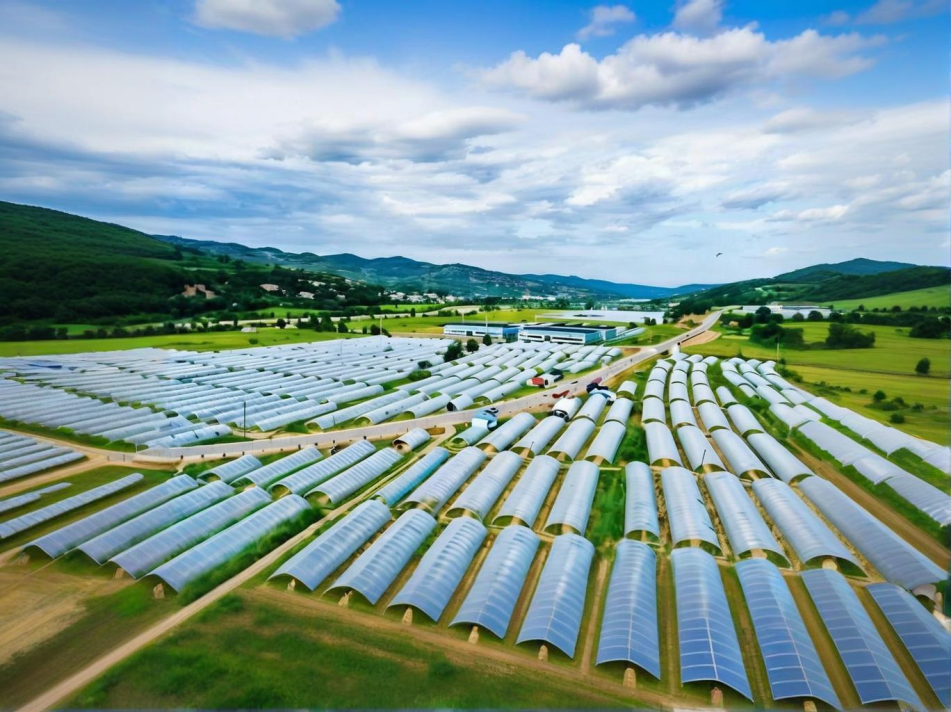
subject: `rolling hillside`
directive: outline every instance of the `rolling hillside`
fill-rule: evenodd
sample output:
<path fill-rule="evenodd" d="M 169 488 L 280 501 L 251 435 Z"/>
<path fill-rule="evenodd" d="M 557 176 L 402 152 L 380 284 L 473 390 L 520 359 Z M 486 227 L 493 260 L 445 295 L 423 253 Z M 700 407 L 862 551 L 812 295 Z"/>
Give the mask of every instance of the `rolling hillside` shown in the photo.
<path fill-rule="evenodd" d="M 910 263 L 871 260 L 866 258 L 858 258 L 838 263 L 822 263 L 779 275 L 774 278 L 778 281 L 791 282 L 814 282 L 829 278 L 836 275 L 872 275 L 912 268 L 918 266 Z"/>
<path fill-rule="evenodd" d="M 279 292 L 272 297 L 258 286 L 265 282 L 276 283 L 284 293 L 294 295 L 303 290 L 311 291 L 315 298 L 303 304 L 316 310 L 377 302 L 380 289 L 374 285 L 348 284 L 341 277 L 312 270 L 310 274 L 262 265 L 240 269 L 197 250 L 180 248 L 132 229 L 48 209 L 0 202 L 0 325 L 43 322 L 57 324 L 84 323 L 113 323 L 121 317 L 151 315 L 152 320 L 183 317 L 205 312 L 265 308 L 283 300 Z M 216 296 L 206 299 L 203 295 L 190 299 L 180 296 L 186 284 L 204 283 Z"/>
<path fill-rule="evenodd" d="M 604 297 L 651 299 L 691 293 L 707 288 L 713 285 L 688 285 L 670 288 L 548 274 L 510 274 L 457 263 L 442 265 L 419 261 L 404 257 L 364 258 L 350 253 L 319 255 L 310 252 L 292 253 L 275 248 L 251 248 L 240 244 L 193 240 L 175 236 L 157 236 L 160 240 L 182 248 L 195 248 L 210 254 L 220 254 L 254 263 L 273 264 L 296 268 L 315 269 L 407 291 L 424 291 L 439 290 L 463 296 L 520 296 L 526 292 L 543 295 L 566 293 L 577 298 Z"/>
<path fill-rule="evenodd" d="M 62 323 L 94 317 L 166 310 L 168 298 L 181 290 L 187 278 L 178 263 L 181 257 L 179 250 L 142 233 L 123 227 L 46 209 L 0 202 L 0 317 L 17 320 L 49 319 Z"/>
<path fill-rule="evenodd" d="M 843 263 L 817 265 L 767 279 L 757 279 L 737 282 L 712 288 L 685 300 L 688 305 L 703 303 L 708 305 L 761 304 L 772 302 L 838 305 L 840 301 L 859 300 L 918 289 L 947 287 L 951 278 L 951 271 L 944 267 L 917 266 L 900 263 L 859 259 Z"/>

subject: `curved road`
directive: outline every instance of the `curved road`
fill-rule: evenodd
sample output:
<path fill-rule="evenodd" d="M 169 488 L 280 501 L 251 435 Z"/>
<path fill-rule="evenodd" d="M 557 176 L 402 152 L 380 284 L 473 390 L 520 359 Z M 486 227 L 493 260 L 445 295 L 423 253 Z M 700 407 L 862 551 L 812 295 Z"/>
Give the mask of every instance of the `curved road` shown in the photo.
<path fill-rule="evenodd" d="M 322 447 L 353 442 L 357 440 L 396 438 L 413 427 L 429 428 L 468 423 L 474 414 L 474 409 L 441 413 L 417 419 L 392 421 L 376 425 L 310 434 L 223 444 L 187 446 L 175 448 L 152 449 L 137 453 L 135 461 L 166 463 L 175 463 L 182 460 L 213 459 L 250 453 L 261 454 L 300 449 L 308 444 Z M 551 388 L 519 398 L 494 404 L 502 417 L 523 411 L 540 409 L 552 403 L 552 394 L 568 390 L 573 396 L 584 392 L 586 383 L 595 378 L 609 379 L 637 364 L 652 358 L 710 329 L 719 318 L 721 312 L 714 312 L 705 318 L 700 325 L 659 344 L 643 348 L 635 354 L 617 360 L 586 375 L 574 383 L 560 382 Z"/>

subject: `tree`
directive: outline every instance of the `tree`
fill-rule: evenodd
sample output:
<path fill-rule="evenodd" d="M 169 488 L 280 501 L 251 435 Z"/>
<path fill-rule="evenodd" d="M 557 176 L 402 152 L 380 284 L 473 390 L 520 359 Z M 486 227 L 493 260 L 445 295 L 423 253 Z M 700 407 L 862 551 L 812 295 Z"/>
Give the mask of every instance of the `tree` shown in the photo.
<path fill-rule="evenodd" d="M 287 323 L 283 318 L 278 318 L 275 323 L 275 324 L 279 329 L 283 329 L 286 327 Z"/>
<path fill-rule="evenodd" d="M 928 375 L 930 371 L 930 360 L 926 357 L 922 357 L 918 362 L 915 368 L 915 372 L 920 375 Z"/>
<path fill-rule="evenodd" d="M 864 333 L 860 331 L 854 326 L 850 324 L 838 322 L 829 323 L 829 330 L 826 342 L 827 347 L 831 349 L 844 349 L 867 348 L 873 347 L 875 342 L 875 332 L 870 332 Z"/>
<path fill-rule="evenodd" d="M 763 324 L 768 322 L 770 315 L 771 317 L 772 311 L 766 306 L 760 306 L 755 312 L 755 322 Z"/>
<path fill-rule="evenodd" d="M 818 322 L 823 320 L 823 316 L 822 313 L 816 310 L 811 310 L 806 317 L 807 321 L 814 322 Z"/>
<path fill-rule="evenodd" d="M 349 333 L 349 329 L 345 321 L 341 319 L 338 323 L 337 328 L 338 333 Z"/>
<path fill-rule="evenodd" d="M 378 336 L 381 334 L 381 330 L 379 326 L 376 324 L 372 324 L 370 327 L 370 334 L 374 336 Z"/>
<path fill-rule="evenodd" d="M 416 311 L 415 307 L 412 307 L 410 311 L 411 318 L 416 316 Z"/>
<path fill-rule="evenodd" d="M 903 414 L 899 413 L 893 413 L 889 419 L 891 423 L 896 424 L 901 424 L 905 422 L 905 418 Z"/>
<path fill-rule="evenodd" d="M 878 403 L 882 402 L 887 398 L 887 394 L 881 390 L 877 390 L 873 395 L 873 400 Z"/>
<path fill-rule="evenodd" d="M 482 343 L 483 345 L 487 346 L 491 346 L 493 342 L 491 336 L 487 333 L 483 336 Z"/>
<path fill-rule="evenodd" d="M 447 348 L 446 352 L 444 354 L 444 362 L 450 362 L 459 359 L 463 354 L 463 347 L 461 342 L 453 341 Z"/>
<path fill-rule="evenodd" d="M 471 338 L 466 342 L 465 349 L 470 353 L 478 352 L 479 347 L 479 343 L 475 339 Z"/>
<path fill-rule="evenodd" d="M 797 312 L 791 317 L 791 321 L 796 322 L 803 322 L 805 321 L 805 317 L 801 312 Z"/>
<path fill-rule="evenodd" d="M 909 336 L 915 338 L 927 338 L 934 339 L 946 337 L 948 333 L 948 327 L 940 320 L 936 318 L 927 318 L 922 321 L 914 325 L 909 332 Z"/>

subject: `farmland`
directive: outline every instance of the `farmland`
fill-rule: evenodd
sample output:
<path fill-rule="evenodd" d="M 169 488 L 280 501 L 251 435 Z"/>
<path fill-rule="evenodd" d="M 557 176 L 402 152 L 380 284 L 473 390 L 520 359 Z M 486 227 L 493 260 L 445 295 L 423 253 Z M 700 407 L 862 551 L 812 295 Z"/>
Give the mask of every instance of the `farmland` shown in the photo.
<path fill-rule="evenodd" d="M 363 334 L 341 334 L 301 329 L 260 328 L 254 333 L 243 333 L 239 331 L 213 332 L 203 332 L 135 337 L 30 341 L 18 342 L 0 342 L 0 357 L 17 356 L 35 356 L 148 348 L 159 348 L 200 351 L 211 351 L 299 343 L 321 342 L 341 338 L 356 338 Z"/>
<path fill-rule="evenodd" d="M 882 422 L 888 422 L 892 412 L 870 407 L 872 394 L 881 389 L 890 398 L 901 397 L 909 407 L 917 403 L 923 406 L 921 410 L 901 409 L 906 421 L 898 426 L 905 431 L 938 442 L 945 442 L 951 418 L 948 411 L 951 341 L 944 339 L 914 339 L 907 335 L 908 330 L 882 326 L 859 326 L 860 331 L 873 331 L 877 337 L 872 349 L 825 349 L 823 342 L 828 331 L 828 323 L 791 323 L 792 328 L 803 328 L 805 344 L 819 346 L 800 350 L 780 348 L 779 356 L 785 360 L 789 367 L 801 375 L 806 386 L 818 390 L 834 401 Z M 776 359 L 776 348 L 751 343 L 747 336 L 719 328 L 719 338 L 699 346 L 686 348 L 689 353 L 697 352 L 725 357 L 741 354 L 747 358 Z M 931 363 L 930 376 L 915 375 L 914 369 L 920 358 L 928 358 Z"/>
<path fill-rule="evenodd" d="M 717 429 L 736 427 L 739 442 L 755 442 L 733 409 L 720 411 L 710 387 L 722 386 L 747 399 L 754 383 L 782 399 L 774 371 L 756 371 L 742 360 L 701 360 L 698 354 L 636 364 L 607 378 L 620 397 L 589 394 L 570 421 L 509 412 L 494 432 L 468 427 L 432 427 L 414 452 L 395 454 L 391 435 L 341 449 L 262 456 L 247 473 L 215 484 L 227 503 L 239 497 L 259 497 L 264 508 L 232 525 L 225 538 L 242 542 L 239 550 L 219 559 L 215 535 L 130 580 L 76 552 L 48 559 L 29 546 L 30 561 L 16 561 L 17 550 L 44 534 L 147 492 L 169 478 L 170 470 L 141 470 L 147 478 L 134 489 L 12 538 L 0 574 L 13 590 L 36 599 L 29 615 L 62 621 L 58 630 L 44 623 L 0 671 L 0 684 L 18 704 L 41 694 L 68 672 L 91 671 L 82 687 L 71 687 L 62 703 L 78 708 L 359 706 L 364 707 L 554 707 L 705 706 L 717 688 L 730 708 L 794 705 L 776 696 L 754 624 L 761 604 L 745 578 L 748 568 L 775 578 L 789 590 L 837 699 L 851 708 L 862 702 L 824 629 L 824 614 L 812 605 L 814 576 L 845 584 L 846 596 L 875 613 L 875 632 L 888 641 L 912 692 L 935 708 L 935 695 L 864 590 L 868 583 L 887 581 L 909 588 L 910 580 L 888 562 L 921 551 L 920 575 L 931 582 L 948 560 L 940 528 L 915 490 L 910 501 L 843 471 L 823 450 L 781 433 L 772 413 L 757 405 L 750 417 L 811 474 L 804 485 L 771 461 L 775 478 L 755 473 L 719 445 Z M 699 565 L 710 594 L 730 609 L 729 621 L 716 638 L 742 660 L 740 679 L 695 678 L 678 652 L 682 639 L 696 629 L 685 616 L 703 615 L 685 568 Z M 221 352 L 172 363 L 175 375 L 200 379 L 173 387 L 224 400 L 230 391 L 284 380 L 250 366 L 279 363 Z M 777 485 L 828 528 L 825 543 L 855 563 L 845 578 L 798 545 L 799 530 L 766 505 L 758 477 Z M 495 553 L 519 537 L 534 541 L 523 571 L 505 584 L 514 593 L 502 627 L 476 616 Z M 359 359 L 343 352 L 377 343 L 373 338 L 295 355 L 329 363 L 362 361 L 366 379 L 406 361 L 409 367 L 447 342 L 393 338 L 391 351 L 368 351 Z M 847 368 L 789 364 L 804 379 L 802 397 L 822 396 L 879 420 Z M 835 487 L 900 536 L 884 544 L 857 535 L 807 485 L 812 480 Z M 923 409 L 908 413 L 907 428 L 925 436 L 939 428 L 939 398 L 923 385 L 943 379 L 883 373 L 881 387 L 915 394 Z M 144 382 L 128 374 L 99 378 L 94 359 L 88 376 L 51 370 L 47 391 L 72 384 L 85 393 L 122 393 Z M 489 361 L 526 363 L 531 347 L 497 344 L 460 358 L 459 370 L 495 376 Z M 612 592 L 612 574 L 634 556 L 657 565 L 630 570 L 640 596 L 656 596 L 657 605 L 626 608 Z M 617 631 L 618 616 L 632 616 L 625 629 L 657 631 L 620 659 L 601 661 L 605 636 Z M 82 491 L 130 472 L 110 465 L 73 476 Z M 249 539 L 250 522 L 260 514 L 293 508 L 297 515 Z M 775 533 L 776 541 L 755 543 L 731 524 L 738 516 Z M 364 532 L 336 555 L 326 542 L 352 526 Z M 546 612 L 549 590 L 570 590 L 571 606 Z M 429 591 L 425 571 L 431 566 L 452 573 L 446 584 Z M 133 655 L 109 656 L 110 665 L 92 664 L 138 634 Z M 126 360 L 120 355 L 103 356 L 133 372 L 164 362 Z M 569 635 L 532 631 L 551 614 Z M 778 564 L 748 556 L 754 545 L 774 552 Z M 190 475 L 212 472 L 207 461 L 187 458 Z M 636 519 L 625 505 L 633 497 L 651 505 Z M 28 514 L 67 496 L 58 492 L 21 511 Z M 548 470 L 548 486 L 533 493 L 528 485 Z M 379 583 L 360 575 L 385 561 Z M 728 341 L 723 337 L 691 348 L 702 353 Z M 328 421 L 336 438 L 354 426 Z M 31 373 L 30 362 L 11 361 L 9 367 Z M 69 606 L 55 604 L 56 592 L 69 592 Z M 415 425 L 411 419 L 393 421 L 404 432 Z M 213 365 L 222 358 L 231 370 L 219 374 Z M 656 439 L 657 427 L 668 430 L 670 441 Z M 163 401 L 157 381 L 146 390 Z M 692 534 L 692 525 L 707 518 L 710 524 Z M 683 332 L 666 324 L 657 335 Z M 305 389 L 306 378 L 286 382 Z"/>
<path fill-rule="evenodd" d="M 834 306 L 837 310 L 849 311 L 863 307 L 867 312 L 874 309 L 889 310 L 896 306 L 904 310 L 914 307 L 934 307 L 940 310 L 946 310 L 951 309 L 951 292 L 947 286 L 938 286 L 865 298 L 841 300 L 829 306 Z"/>

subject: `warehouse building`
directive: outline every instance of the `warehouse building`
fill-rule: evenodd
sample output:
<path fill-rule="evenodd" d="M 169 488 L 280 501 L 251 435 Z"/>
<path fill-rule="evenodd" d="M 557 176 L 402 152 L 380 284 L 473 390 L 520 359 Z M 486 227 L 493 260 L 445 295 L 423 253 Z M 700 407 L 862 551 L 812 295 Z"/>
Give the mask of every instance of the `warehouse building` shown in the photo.
<path fill-rule="evenodd" d="M 579 324 L 557 323 L 545 323 L 524 326 L 519 335 L 519 340 L 526 342 L 544 342 L 585 345 L 599 343 L 616 339 L 620 327 L 616 326 L 601 325 L 593 326 Z"/>
<path fill-rule="evenodd" d="M 474 337 L 479 338 L 483 337 L 487 334 L 493 339 L 507 341 L 517 341 L 522 325 L 517 324 L 494 322 L 458 322 L 444 324 L 444 336 Z"/>

